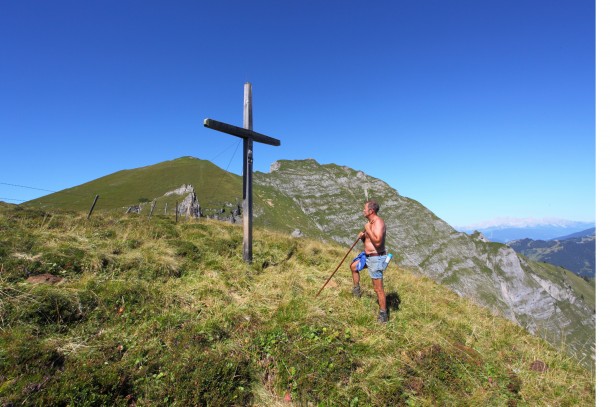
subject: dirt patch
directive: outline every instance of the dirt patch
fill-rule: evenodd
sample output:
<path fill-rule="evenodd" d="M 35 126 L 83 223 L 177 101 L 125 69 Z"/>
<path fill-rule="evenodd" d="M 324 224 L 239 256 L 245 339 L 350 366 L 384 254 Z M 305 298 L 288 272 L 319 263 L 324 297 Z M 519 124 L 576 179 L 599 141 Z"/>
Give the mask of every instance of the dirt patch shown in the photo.
<path fill-rule="evenodd" d="M 48 273 L 44 273 L 39 275 L 31 276 L 25 280 L 29 283 L 34 284 L 47 284 L 52 285 L 60 283 L 64 280 L 62 277 L 56 276 Z"/>
<path fill-rule="evenodd" d="M 546 372 L 548 369 L 548 367 L 543 361 L 537 360 L 530 365 L 530 369 L 533 371 L 540 372 Z"/>

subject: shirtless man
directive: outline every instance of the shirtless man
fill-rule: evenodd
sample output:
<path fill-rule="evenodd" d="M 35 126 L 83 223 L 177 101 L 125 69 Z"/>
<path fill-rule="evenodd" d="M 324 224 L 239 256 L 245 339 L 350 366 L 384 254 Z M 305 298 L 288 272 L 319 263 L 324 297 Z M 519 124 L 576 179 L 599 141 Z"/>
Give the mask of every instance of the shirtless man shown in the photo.
<path fill-rule="evenodd" d="M 362 240 L 364 244 L 364 252 L 353 261 L 350 266 L 352 273 L 354 287 L 352 292 L 354 296 L 361 297 L 360 282 L 360 270 L 367 267 L 372 281 L 374 290 L 377 295 L 379 307 L 379 314 L 378 321 L 383 323 L 387 322 L 388 318 L 385 293 L 383 287 L 383 272 L 387 266 L 386 259 L 387 255 L 385 247 L 386 229 L 384 220 L 378 216 L 379 206 L 376 201 L 370 200 L 364 204 L 363 214 L 369 222 L 365 224 L 365 230 L 359 234 L 358 238 Z"/>

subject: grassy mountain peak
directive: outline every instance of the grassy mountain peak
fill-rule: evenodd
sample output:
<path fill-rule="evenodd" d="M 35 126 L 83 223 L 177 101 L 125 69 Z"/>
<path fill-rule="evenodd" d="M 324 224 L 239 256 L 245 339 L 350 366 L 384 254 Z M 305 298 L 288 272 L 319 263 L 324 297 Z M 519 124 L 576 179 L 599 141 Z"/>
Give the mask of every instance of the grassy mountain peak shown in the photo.
<path fill-rule="evenodd" d="M 25 206 L 54 210 L 86 210 L 90 207 L 96 194 L 100 196 L 96 209 L 104 210 L 119 209 L 143 202 L 151 202 L 156 199 L 162 198 L 164 194 L 186 184 L 192 184 L 203 206 L 221 206 L 223 202 L 233 202 L 242 195 L 241 177 L 226 172 L 209 161 L 191 157 L 182 157 L 177 159 L 134 169 L 122 170 L 83 184 L 27 202 Z"/>

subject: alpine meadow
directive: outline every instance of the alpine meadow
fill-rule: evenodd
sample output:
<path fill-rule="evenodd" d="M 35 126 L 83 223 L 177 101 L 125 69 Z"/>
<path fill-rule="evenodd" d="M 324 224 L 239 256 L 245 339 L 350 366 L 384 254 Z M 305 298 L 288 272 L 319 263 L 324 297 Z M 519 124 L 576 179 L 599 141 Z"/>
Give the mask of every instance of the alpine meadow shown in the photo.
<path fill-rule="evenodd" d="M 0 203 L 0 401 L 2 405 L 139 406 L 311 405 L 330 406 L 577 406 L 595 405 L 595 283 L 558 267 L 528 259 L 502 243 L 487 242 L 480 233 L 460 234 L 414 199 L 402 197 L 391 186 L 356 169 L 308 160 L 275 162 L 269 173 L 254 173 L 253 264 L 242 261 L 241 178 L 195 157 L 185 157 L 145 167 L 122 171 L 18 205 Z M 395 255 L 384 276 L 390 322 L 376 323 L 377 302 L 368 277 L 363 275 L 361 299 L 351 297 L 352 280 L 347 262 L 357 254 L 356 249 L 317 298 L 316 294 L 347 251 L 364 222 L 360 211 L 367 198 L 377 199 L 388 227 L 387 247 Z M 100 197 L 89 217 L 95 196 Z"/>

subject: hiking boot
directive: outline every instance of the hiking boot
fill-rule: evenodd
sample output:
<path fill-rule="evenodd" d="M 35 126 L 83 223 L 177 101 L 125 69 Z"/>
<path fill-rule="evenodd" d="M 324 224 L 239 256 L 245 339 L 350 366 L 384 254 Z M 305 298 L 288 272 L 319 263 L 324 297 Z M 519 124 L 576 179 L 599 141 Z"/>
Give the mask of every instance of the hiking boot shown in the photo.
<path fill-rule="evenodd" d="M 354 286 L 352 292 L 353 297 L 360 298 L 362 294 L 361 291 L 360 286 L 358 285 L 356 286 Z"/>
<path fill-rule="evenodd" d="M 379 314 L 377 321 L 380 323 L 387 323 L 388 319 L 388 316 L 387 311 L 380 311 Z"/>

